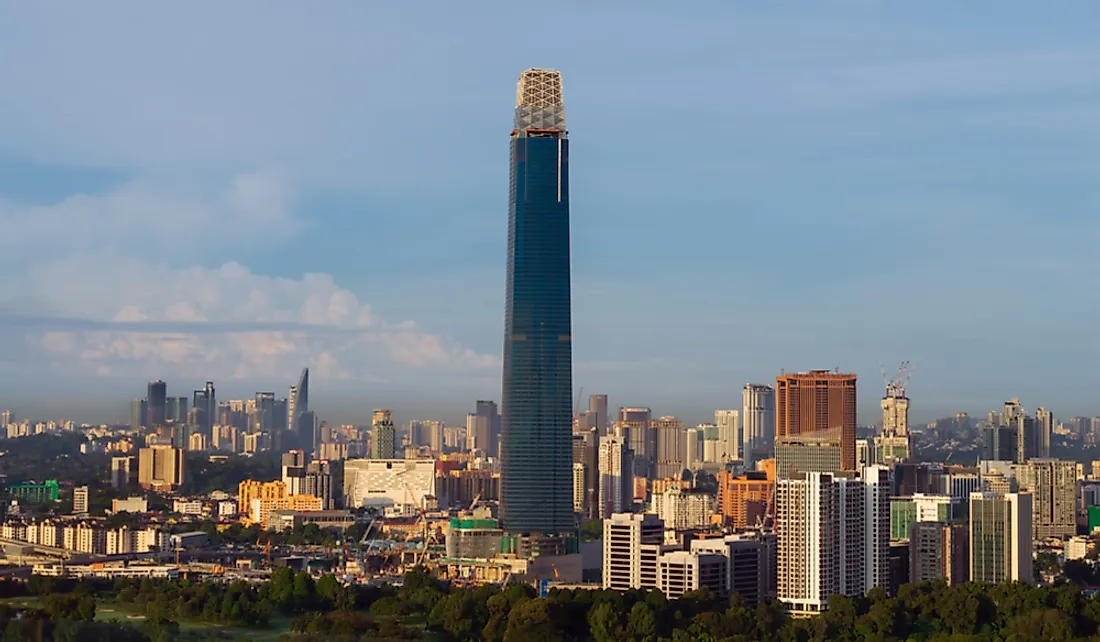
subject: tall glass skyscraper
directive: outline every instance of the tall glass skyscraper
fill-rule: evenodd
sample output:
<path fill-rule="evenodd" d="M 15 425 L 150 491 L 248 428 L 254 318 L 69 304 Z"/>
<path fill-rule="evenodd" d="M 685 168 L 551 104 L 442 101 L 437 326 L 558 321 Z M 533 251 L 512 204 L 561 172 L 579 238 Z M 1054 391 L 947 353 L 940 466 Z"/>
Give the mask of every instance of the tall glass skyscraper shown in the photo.
<path fill-rule="evenodd" d="M 511 160 L 506 315 L 503 370 L 501 516 L 505 530 L 514 535 L 551 536 L 575 532 L 572 497 L 571 407 L 572 383 L 569 208 L 568 201 L 568 147 L 560 72 L 531 68 L 520 74 L 511 144 Z"/>

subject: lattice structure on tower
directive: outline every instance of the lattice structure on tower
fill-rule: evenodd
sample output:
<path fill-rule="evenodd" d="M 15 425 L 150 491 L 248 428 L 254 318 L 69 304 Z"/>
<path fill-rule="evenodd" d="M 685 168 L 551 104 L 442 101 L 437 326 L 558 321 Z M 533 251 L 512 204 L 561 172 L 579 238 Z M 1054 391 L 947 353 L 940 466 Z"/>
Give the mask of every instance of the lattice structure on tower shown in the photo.
<path fill-rule="evenodd" d="M 561 137 L 565 137 L 566 129 L 561 75 L 558 71 L 532 68 L 521 73 L 518 83 L 514 126 L 517 134 L 522 135 L 544 133 L 553 133 Z"/>

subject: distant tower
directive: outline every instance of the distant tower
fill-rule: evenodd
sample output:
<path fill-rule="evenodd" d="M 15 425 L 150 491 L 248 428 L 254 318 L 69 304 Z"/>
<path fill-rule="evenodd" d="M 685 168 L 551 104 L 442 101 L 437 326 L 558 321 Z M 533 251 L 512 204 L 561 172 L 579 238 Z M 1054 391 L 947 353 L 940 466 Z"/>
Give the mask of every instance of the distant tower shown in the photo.
<path fill-rule="evenodd" d="M 715 411 L 715 423 L 718 427 L 719 455 L 719 461 L 743 460 L 742 448 L 743 444 L 740 410 L 730 409 Z"/>
<path fill-rule="evenodd" d="M 775 391 L 772 386 L 752 383 L 744 385 L 742 414 L 743 428 L 743 456 L 746 468 L 750 468 L 759 459 L 772 457 L 774 453 L 774 437 L 776 429 L 775 400 Z"/>
<path fill-rule="evenodd" d="M 396 457 L 396 438 L 395 429 L 392 419 L 392 411 L 387 409 L 376 409 L 373 414 L 371 435 L 370 452 L 371 459 L 392 459 Z"/>
<path fill-rule="evenodd" d="M 881 407 L 883 411 L 883 434 L 889 437 L 903 437 L 908 435 L 908 416 L 909 400 L 906 395 L 906 387 L 912 372 L 908 362 L 903 362 L 896 376 L 892 379 L 887 378 L 884 370 L 885 394 L 881 402 Z"/>
<path fill-rule="evenodd" d="M 560 72 L 541 69 L 527 69 L 519 78 L 511 143 L 508 243 L 502 406 L 503 412 L 500 513 L 502 525 L 510 534 L 553 537 L 576 533 L 572 496 L 573 491 L 571 442 L 573 412 L 572 379 L 568 146 Z"/>
<path fill-rule="evenodd" d="M 166 383 L 162 380 L 158 380 L 149 382 L 147 392 L 147 427 L 153 427 L 162 426 L 166 423 L 167 415 L 167 404 Z"/>
<path fill-rule="evenodd" d="M 588 407 L 588 412 L 595 414 L 596 427 L 600 436 L 606 434 L 609 422 L 608 409 L 608 396 L 605 394 L 593 394 L 589 396 Z"/>

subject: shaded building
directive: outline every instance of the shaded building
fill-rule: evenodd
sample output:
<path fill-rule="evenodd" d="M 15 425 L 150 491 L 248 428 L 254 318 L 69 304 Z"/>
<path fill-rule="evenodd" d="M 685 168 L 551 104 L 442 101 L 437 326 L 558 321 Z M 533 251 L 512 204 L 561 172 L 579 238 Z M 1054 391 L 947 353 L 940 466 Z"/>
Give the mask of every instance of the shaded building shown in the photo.
<path fill-rule="evenodd" d="M 635 476 L 649 479 L 655 475 L 655 465 L 657 454 L 656 432 L 651 429 L 652 414 L 650 408 L 619 408 L 618 419 L 615 426 L 615 433 L 627 439 L 627 445 L 633 454 L 634 472 Z"/>
<path fill-rule="evenodd" d="M 969 581 L 999 583 L 1017 581 L 1034 584 L 1032 551 L 1033 547 L 1032 526 L 1032 496 L 1027 493 L 1009 493 L 975 492 L 970 495 L 970 525 L 969 534 L 970 566 Z"/>
<path fill-rule="evenodd" d="M 968 525 L 931 522 L 919 522 L 912 525 L 910 532 L 909 571 L 909 581 L 913 583 L 921 583 L 929 581 L 944 580 L 950 585 L 966 583 L 969 577 L 969 530 Z"/>
<path fill-rule="evenodd" d="M 373 411 L 370 439 L 370 459 L 396 459 L 396 432 L 392 417 L 392 411 L 387 409 L 377 409 Z"/>
<path fill-rule="evenodd" d="M 148 384 L 146 401 L 147 405 L 146 426 L 150 428 L 165 425 L 167 417 L 167 404 L 166 383 L 161 380 L 156 380 Z"/>
<path fill-rule="evenodd" d="M 599 436 L 603 436 L 607 431 L 609 426 L 608 403 L 608 396 L 605 394 L 593 394 L 589 396 L 588 405 L 588 412 L 594 416 L 593 420 Z"/>
<path fill-rule="evenodd" d="M 826 431 L 839 430 L 841 450 L 841 465 L 843 470 L 855 470 L 856 410 L 856 391 L 857 377 L 853 374 L 844 374 L 822 370 L 816 370 L 808 372 L 784 374 L 776 378 L 776 438 L 804 436 Z"/>
<path fill-rule="evenodd" d="M 560 72 L 531 68 L 520 75 L 510 149 L 510 181 L 503 383 L 501 519 L 505 531 L 518 535 L 563 535 L 576 532 L 572 501 L 572 379 L 568 143 Z"/>

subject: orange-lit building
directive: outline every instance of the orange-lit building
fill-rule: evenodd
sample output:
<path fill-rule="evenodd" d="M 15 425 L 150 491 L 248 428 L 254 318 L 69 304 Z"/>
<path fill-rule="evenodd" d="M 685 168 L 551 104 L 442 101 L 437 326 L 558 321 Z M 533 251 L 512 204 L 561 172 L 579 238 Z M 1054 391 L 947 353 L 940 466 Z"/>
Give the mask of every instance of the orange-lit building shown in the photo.
<path fill-rule="evenodd" d="M 775 488 L 776 470 L 774 459 L 761 461 L 761 470 L 747 471 L 744 475 L 736 476 L 727 471 L 722 471 L 717 475 L 718 495 L 718 509 L 727 524 L 737 529 L 751 528 L 764 519 Z"/>
<path fill-rule="evenodd" d="M 854 470 L 856 466 L 855 450 L 856 432 L 856 375 L 816 370 L 810 372 L 784 374 L 776 378 L 776 438 L 806 435 L 837 428 L 841 430 L 841 466 L 843 470 Z"/>

